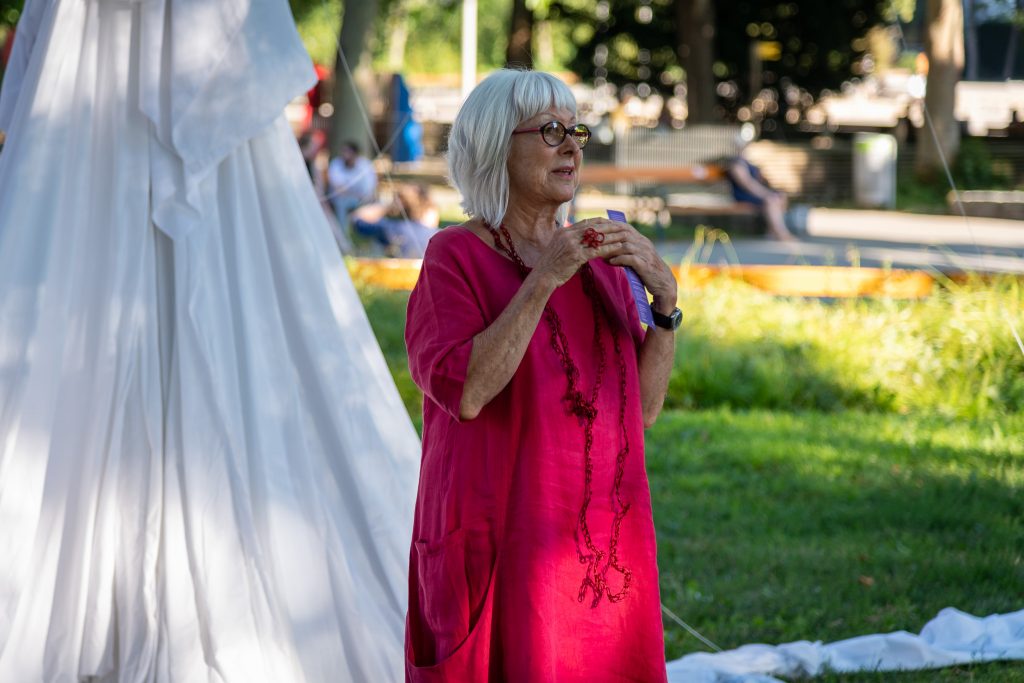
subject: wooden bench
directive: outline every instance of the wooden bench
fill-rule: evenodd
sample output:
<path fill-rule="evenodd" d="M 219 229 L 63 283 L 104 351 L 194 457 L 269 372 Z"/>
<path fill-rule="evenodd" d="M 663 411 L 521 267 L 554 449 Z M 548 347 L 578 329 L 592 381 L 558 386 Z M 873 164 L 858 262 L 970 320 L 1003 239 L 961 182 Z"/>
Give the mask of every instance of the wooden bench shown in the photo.
<path fill-rule="evenodd" d="M 723 187 L 727 180 L 727 170 L 719 164 L 693 164 L 682 166 L 619 167 L 613 164 L 583 164 L 581 170 L 581 186 L 615 186 L 617 192 L 631 196 L 629 216 L 642 222 L 655 224 L 660 238 L 664 236 L 664 230 L 676 217 L 744 219 L 748 223 L 760 216 L 759 208 L 749 203 L 735 201 Z M 699 191 L 671 191 L 681 186 L 697 186 Z"/>
<path fill-rule="evenodd" d="M 721 164 L 738 153 L 738 126 L 726 124 L 694 124 L 679 130 L 634 128 L 617 137 L 613 144 L 611 163 L 584 163 L 581 170 L 581 185 L 612 187 L 617 194 L 629 196 L 636 207 L 631 216 L 642 222 L 655 223 L 660 237 L 674 217 L 742 219 L 748 225 L 761 214 L 756 206 L 735 201 L 727 184 L 727 169 Z"/>
<path fill-rule="evenodd" d="M 624 182 L 635 184 L 682 184 L 713 183 L 726 180 L 725 170 L 721 166 L 714 164 L 697 164 L 678 166 L 624 167 L 613 164 L 590 164 L 584 163 L 581 169 L 581 184 L 608 185 Z"/>

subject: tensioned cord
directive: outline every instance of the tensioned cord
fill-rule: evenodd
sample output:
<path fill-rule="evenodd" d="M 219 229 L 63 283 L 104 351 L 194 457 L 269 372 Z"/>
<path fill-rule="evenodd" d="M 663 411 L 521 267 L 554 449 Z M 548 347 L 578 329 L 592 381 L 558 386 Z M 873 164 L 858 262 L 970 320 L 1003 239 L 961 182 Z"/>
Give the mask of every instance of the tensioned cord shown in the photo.
<path fill-rule="evenodd" d="M 984 263 L 986 259 L 986 255 L 982 250 L 976 238 L 972 223 L 961 199 L 961 195 L 953 176 L 950 165 L 939 139 L 926 99 L 922 99 L 922 105 L 926 126 L 935 145 L 948 183 L 953 193 L 956 206 L 963 219 L 972 243 L 980 259 Z M 1004 318 L 1023 356 L 1024 354 L 1024 343 L 1005 305 L 1000 304 L 1000 308 Z M 899 38 L 901 52 L 908 52 L 908 47 L 899 17 L 897 16 L 894 22 Z"/>

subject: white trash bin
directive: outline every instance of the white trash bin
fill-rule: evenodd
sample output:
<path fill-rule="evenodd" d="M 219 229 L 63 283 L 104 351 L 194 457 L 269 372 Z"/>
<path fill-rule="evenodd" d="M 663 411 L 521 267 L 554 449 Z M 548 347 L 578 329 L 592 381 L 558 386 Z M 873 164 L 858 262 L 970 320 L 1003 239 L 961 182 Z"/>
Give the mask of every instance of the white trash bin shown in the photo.
<path fill-rule="evenodd" d="M 897 145 L 896 138 L 886 134 L 864 133 L 855 133 L 853 144 L 853 186 L 854 201 L 858 206 L 866 208 L 894 208 L 896 197 L 896 177 Z"/>

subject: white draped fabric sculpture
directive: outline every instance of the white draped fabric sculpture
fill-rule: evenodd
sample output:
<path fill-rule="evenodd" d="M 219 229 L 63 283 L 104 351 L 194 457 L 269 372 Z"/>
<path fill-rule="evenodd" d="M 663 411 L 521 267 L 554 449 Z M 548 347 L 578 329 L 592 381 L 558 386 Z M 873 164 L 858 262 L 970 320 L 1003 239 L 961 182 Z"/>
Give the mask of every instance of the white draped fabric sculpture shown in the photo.
<path fill-rule="evenodd" d="M 284 0 L 28 0 L 0 100 L 0 126 L 8 135 L 0 160 L 0 681 L 266 682 L 389 681 L 401 679 L 407 555 L 420 446 L 337 251 L 291 132 L 280 115 L 285 104 L 315 79 Z"/>

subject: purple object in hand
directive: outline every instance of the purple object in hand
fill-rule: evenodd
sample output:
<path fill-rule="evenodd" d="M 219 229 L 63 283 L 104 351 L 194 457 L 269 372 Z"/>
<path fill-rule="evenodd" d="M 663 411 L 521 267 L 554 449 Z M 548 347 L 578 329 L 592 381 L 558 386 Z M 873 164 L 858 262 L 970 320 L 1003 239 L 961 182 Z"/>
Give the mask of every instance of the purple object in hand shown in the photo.
<path fill-rule="evenodd" d="M 654 325 L 652 312 L 645 287 L 636 272 L 631 268 L 627 266 L 624 270 L 629 282 L 634 301 L 636 305 L 641 322 L 650 327 Z M 610 220 L 626 223 L 626 216 L 620 211 L 612 210 L 608 210 L 607 215 Z"/>

